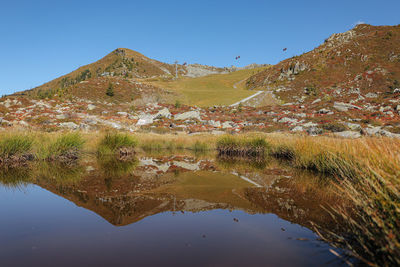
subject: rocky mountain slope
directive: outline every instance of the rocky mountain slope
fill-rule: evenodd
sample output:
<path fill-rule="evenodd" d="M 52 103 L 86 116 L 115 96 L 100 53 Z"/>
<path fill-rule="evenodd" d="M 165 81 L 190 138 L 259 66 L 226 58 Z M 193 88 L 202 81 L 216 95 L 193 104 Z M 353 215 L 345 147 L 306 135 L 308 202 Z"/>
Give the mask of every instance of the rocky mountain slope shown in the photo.
<path fill-rule="evenodd" d="M 356 138 L 362 135 L 400 137 L 400 26 L 381 26 L 360 25 L 347 32 L 333 35 L 313 51 L 283 61 L 274 66 L 268 66 L 256 69 L 235 71 L 231 68 L 221 69 L 200 65 L 178 66 L 180 79 L 173 80 L 175 66 L 149 59 L 138 53 L 127 49 L 118 49 L 98 61 L 32 90 L 0 99 L 0 129 L 11 127 L 21 127 L 52 131 L 60 129 L 72 129 L 95 130 L 106 128 L 132 131 L 188 133 L 207 132 L 211 133 L 257 131 L 268 132 L 285 131 L 305 133 L 316 135 L 333 133 L 338 136 Z M 232 72 L 227 74 L 211 75 L 204 77 L 181 77 L 204 75 L 211 73 Z M 214 107 L 217 98 L 226 100 L 223 104 Z M 184 106 L 181 102 L 185 97 L 189 99 Z M 206 100 L 206 105 L 194 106 Z M 247 97 L 248 101 L 236 102 Z M 251 91 L 244 90 L 245 84 Z"/>
<path fill-rule="evenodd" d="M 47 98 L 57 96 L 63 96 L 84 98 L 95 100 L 109 99 L 105 96 L 107 91 L 112 86 L 112 91 L 113 101 L 129 101 L 140 98 L 142 95 L 146 95 L 147 99 L 143 99 L 144 104 L 150 100 L 154 103 L 154 98 L 164 100 L 171 93 L 142 82 L 151 79 L 158 79 L 171 80 L 177 76 L 196 77 L 200 77 L 213 74 L 223 74 L 238 70 L 235 68 L 220 68 L 197 64 L 182 65 L 168 64 L 147 57 L 135 51 L 124 48 L 118 48 L 98 61 L 81 67 L 70 73 L 46 83 L 31 90 L 16 94 L 28 95 L 33 98 Z"/>
<path fill-rule="evenodd" d="M 312 102 L 319 98 L 333 106 L 334 100 L 360 102 L 366 98 L 371 102 L 381 102 L 394 97 L 400 90 L 400 74 L 400 25 L 394 26 L 373 26 L 365 24 L 361 24 L 349 31 L 332 35 L 321 45 L 315 49 L 302 55 L 287 59 L 272 67 L 251 77 L 246 81 L 249 89 L 267 90 L 272 91 L 284 103 L 303 103 Z"/>

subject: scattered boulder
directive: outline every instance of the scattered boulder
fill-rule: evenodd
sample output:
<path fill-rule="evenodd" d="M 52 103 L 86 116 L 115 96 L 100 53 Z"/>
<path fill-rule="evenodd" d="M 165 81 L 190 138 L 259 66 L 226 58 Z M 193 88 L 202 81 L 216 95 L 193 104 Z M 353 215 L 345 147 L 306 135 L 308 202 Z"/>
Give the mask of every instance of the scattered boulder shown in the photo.
<path fill-rule="evenodd" d="M 297 126 L 292 129 L 290 130 L 293 132 L 303 132 L 304 130 L 305 129 L 301 126 Z"/>
<path fill-rule="evenodd" d="M 297 121 L 299 120 L 286 117 L 281 118 L 278 122 L 280 123 L 284 123 L 295 124 L 299 122 Z"/>
<path fill-rule="evenodd" d="M 209 123 L 208 124 L 211 126 L 215 127 L 216 128 L 220 128 L 221 126 L 221 125 L 220 121 L 217 121 L 211 120 L 207 122 Z"/>
<path fill-rule="evenodd" d="M 379 96 L 375 93 L 367 93 L 365 96 L 365 97 L 370 98 L 376 98 Z"/>
<path fill-rule="evenodd" d="M 364 130 L 367 135 L 373 136 L 377 136 L 381 135 L 378 133 L 381 131 L 381 127 L 374 127 L 369 125 L 368 127 L 364 129 Z"/>
<path fill-rule="evenodd" d="M 151 124 L 153 123 L 153 115 L 149 114 L 141 114 L 140 116 L 139 114 L 139 119 L 137 123 L 136 124 L 137 126 L 141 126 Z"/>
<path fill-rule="evenodd" d="M 95 105 L 91 104 L 90 103 L 87 107 L 87 110 L 91 111 L 95 109 L 97 107 Z"/>
<path fill-rule="evenodd" d="M 318 124 L 311 122 L 306 122 L 308 123 L 304 123 L 302 126 L 306 128 L 313 127 L 317 126 Z"/>
<path fill-rule="evenodd" d="M 230 121 L 226 121 L 222 123 L 222 127 L 223 129 L 232 128 L 231 122 L 232 123 L 234 123 Z"/>
<path fill-rule="evenodd" d="M 168 108 L 165 108 L 159 111 L 158 112 L 154 117 L 154 119 L 167 118 L 171 118 L 172 115 L 171 114 Z"/>
<path fill-rule="evenodd" d="M 97 123 L 97 121 L 93 119 L 87 118 L 84 120 L 84 123 L 91 125 L 96 125 Z"/>
<path fill-rule="evenodd" d="M 175 120 L 181 120 L 196 119 L 200 121 L 201 120 L 200 113 L 199 111 L 189 111 L 187 112 L 175 115 Z"/>
<path fill-rule="evenodd" d="M 120 124 L 115 122 L 109 121 L 104 120 L 103 122 L 104 124 L 118 130 L 125 128 Z"/>
<path fill-rule="evenodd" d="M 285 78 L 289 80 L 294 80 L 293 74 L 294 75 L 296 75 L 303 71 L 307 69 L 307 65 L 305 63 L 297 61 L 294 65 L 290 65 L 287 70 L 283 69 L 281 69 L 281 72 L 279 77 L 278 80 L 284 80 Z"/>
<path fill-rule="evenodd" d="M 311 104 L 315 104 L 321 102 L 321 99 L 317 98 L 319 99 L 314 100 Z"/>
<path fill-rule="evenodd" d="M 59 114 L 55 116 L 55 118 L 60 120 L 67 119 L 68 119 L 69 116 L 66 114 Z"/>
<path fill-rule="evenodd" d="M 307 117 L 307 114 L 305 113 L 297 113 L 293 115 L 295 115 L 295 116 L 303 118 Z"/>
<path fill-rule="evenodd" d="M 364 129 L 365 133 L 371 136 L 383 136 L 395 138 L 400 138 L 400 134 L 398 134 L 392 133 L 388 131 L 381 128 L 382 127 L 377 127 L 369 126 L 369 127 Z"/>
<path fill-rule="evenodd" d="M 331 112 L 329 109 L 323 108 L 321 109 L 316 113 L 321 114 L 327 114 Z"/>
<path fill-rule="evenodd" d="M 65 128 L 72 129 L 70 130 L 75 130 L 79 128 L 79 126 L 73 122 L 62 122 L 64 123 L 60 123 L 59 126 Z"/>
<path fill-rule="evenodd" d="M 350 109 L 358 109 L 360 110 L 361 108 L 357 106 L 351 104 L 340 102 L 334 102 L 334 108 L 340 111 L 345 112 L 349 110 Z"/>
<path fill-rule="evenodd" d="M 361 131 L 362 129 L 362 128 L 359 124 L 353 123 L 345 123 L 346 126 L 350 129 L 354 131 Z"/>

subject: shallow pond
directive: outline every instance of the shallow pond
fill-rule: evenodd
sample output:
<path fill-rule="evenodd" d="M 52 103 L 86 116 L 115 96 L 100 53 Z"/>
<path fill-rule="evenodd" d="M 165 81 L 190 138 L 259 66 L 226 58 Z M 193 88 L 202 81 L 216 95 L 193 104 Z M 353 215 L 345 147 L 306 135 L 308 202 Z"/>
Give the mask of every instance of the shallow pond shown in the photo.
<path fill-rule="evenodd" d="M 265 266 L 296 266 L 345 265 L 343 261 L 333 254 L 342 252 L 319 239 L 314 227 L 340 231 L 340 227 L 333 221 L 325 208 L 331 203 L 340 200 L 325 180 L 307 173 L 299 173 L 276 162 L 223 160 L 205 156 L 138 155 L 134 161 L 122 162 L 111 159 L 97 160 L 88 156 L 76 167 L 67 167 L 44 163 L 12 171 L 0 172 L 0 266 L 143 266 L 154 265 L 191 266 L 228 265 Z"/>

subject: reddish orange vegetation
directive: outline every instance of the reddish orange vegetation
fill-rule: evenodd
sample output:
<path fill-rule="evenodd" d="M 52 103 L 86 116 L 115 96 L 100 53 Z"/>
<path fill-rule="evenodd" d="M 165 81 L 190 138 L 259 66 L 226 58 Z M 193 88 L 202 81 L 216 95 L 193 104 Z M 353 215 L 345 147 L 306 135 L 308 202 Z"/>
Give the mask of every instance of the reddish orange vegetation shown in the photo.
<path fill-rule="evenodd" d="M 308 53 L 285 60 L 274 66 L 249 78 L 247 82 L 249 88 L 277 89 L 281 85 L 291 90 L 276 93 L 285 101 L 289 102 L 293 101 L 292 97 L 305 95 L 304 88 L 315 88 L 315 95 L 310 94 L 309 101 L 325 95 L 331 95 L 334 90 L 338 88 L 349 90 L 349 88 L 359 88 L 362 94 L 370 92 L 379 92 L 383 94 L 379 98 L 387 98 L 396 86 L 400 88 L 400 26 L 374 26 L 364 24 L 356 26 L 352 31 L 341 34 L 335 35 L 328 39 L 321 45 Z M 294 67 L 297 62 L 305 64 L 308 68 L 292 76 L 295 80 L 279 79 L 281 72 Z"/>

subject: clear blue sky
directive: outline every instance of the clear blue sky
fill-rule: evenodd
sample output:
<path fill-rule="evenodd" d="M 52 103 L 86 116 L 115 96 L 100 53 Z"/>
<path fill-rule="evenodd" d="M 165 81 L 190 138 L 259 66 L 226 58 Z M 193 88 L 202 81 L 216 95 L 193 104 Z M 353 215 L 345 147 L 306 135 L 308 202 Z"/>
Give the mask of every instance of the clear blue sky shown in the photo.
<path fill-rule="evenodd" d="M 285 58 L 311 50 L 332 34 L 349 30 L 359 21 L 375 25 L 395 25 L 400 23 L 400 0 L 294 0 L 278 1 L 245 0 L 153 1 L 91 1 L 31 0 L 27 1 L 13 0 L 0 0 L 0 94 L 6 94 L 34 87 L 67 73 L 82 65 L 96 61 L 118 47 L 129 48 L 140 52 L 149 57 L 165 62 L 184 61 L 218 66 L 245 65 L 252 63 L 276 63 Z M 235 55 L 241 55 L 240 62 L 235 62 Z M 284 47 L 288 48 L 287 52 L 281 51 Z"/>

